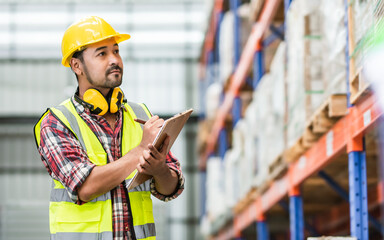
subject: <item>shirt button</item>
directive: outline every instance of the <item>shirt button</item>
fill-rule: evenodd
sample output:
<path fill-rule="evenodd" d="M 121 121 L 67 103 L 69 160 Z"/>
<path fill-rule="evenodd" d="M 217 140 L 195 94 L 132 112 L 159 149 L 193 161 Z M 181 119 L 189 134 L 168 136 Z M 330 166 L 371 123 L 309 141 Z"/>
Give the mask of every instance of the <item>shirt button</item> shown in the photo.
<path fill-rule="evenodd" d="M 128 226 L 127 227 L 126 225 L 125 230 L 128 231 Z"/>
<path fill-rule="evenodd" d="M 123 203 L 123 206 L 126 207 L 128 205 L 125 203 Z"/>

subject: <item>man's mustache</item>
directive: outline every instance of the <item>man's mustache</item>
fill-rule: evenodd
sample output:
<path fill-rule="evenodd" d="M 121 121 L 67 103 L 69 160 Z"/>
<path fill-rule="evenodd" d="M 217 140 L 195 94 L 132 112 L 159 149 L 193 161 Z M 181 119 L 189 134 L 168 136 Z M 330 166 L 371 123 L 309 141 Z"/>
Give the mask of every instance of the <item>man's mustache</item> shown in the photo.
<path fill-rule="evenodd" d="M 107 68 L 106 75 L 109 75 L 112 71 L 117 70 L 119 70 L 121 74 L 123 72 L 121 68 L 117 65 L 115 65 L 113 66 L 108 69 Z"/>

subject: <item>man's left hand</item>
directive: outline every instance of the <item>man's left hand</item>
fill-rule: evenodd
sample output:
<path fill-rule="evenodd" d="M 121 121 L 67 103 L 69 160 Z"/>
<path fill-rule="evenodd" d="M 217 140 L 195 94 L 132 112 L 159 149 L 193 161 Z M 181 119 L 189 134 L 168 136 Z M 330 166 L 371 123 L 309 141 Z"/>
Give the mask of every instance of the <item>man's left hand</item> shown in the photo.
<path fill-rule="evenodd" d="M 167 151 L 170 140 L 170 139 L 169 135 L 164 141 L 164 143 L 160 151 L 153 146 L 152 144 L 148 144 L 148 149 L 144 150 L 142 155 L 140 156 L 139 160 L 139 164 L 137 165 L 137 169 L 139 173 L 143 173 L 154 177 L 163 175 L 167 173 L 170 169 L 166 163 L 166 155 L 169 153 L 165 151 Z"/>

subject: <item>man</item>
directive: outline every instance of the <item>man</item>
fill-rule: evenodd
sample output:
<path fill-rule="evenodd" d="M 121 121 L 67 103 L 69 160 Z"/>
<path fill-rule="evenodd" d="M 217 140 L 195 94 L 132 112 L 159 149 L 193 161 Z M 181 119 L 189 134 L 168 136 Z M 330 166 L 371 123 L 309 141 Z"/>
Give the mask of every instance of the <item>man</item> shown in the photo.
<path fill-rule="evenodd" d="M 118 43 L 130 38 L 129 34 L 119 34 L 109 24 L 99 17 L 89 17 L 76 22 L 67 29 L 62 40 L 62 64 L 72 69 L 78 81 L 78 88 L 74 96 L 55 107 L 47 110 L 35 127 L 35 137 L 42 160 L 53 180 L 50 203 L 50 225 L 51 239 L 79 240 L 94 239 L 155 239 L 154 221 L 152 211 L 151 194 L 163 201 L 168 201 L 177 197 L 184 190 L 184 179 L 178 160 L 164 150 L 158 150 L 151 145 L 164 120 L 156 116 L 152 117 L 145 105 L 125 102 L 120 88 L 123 72 L 123 64 L 120 56 Z M 152 176 L 152 178 L 131 190 L 127 191 L 127 185 L 137 171 Z M 135 122 L 134 118 L 143 118 L 148 121 L 143 126 Z M 166 149 L 170 139 L 166 140 L 162 149 Z"/>

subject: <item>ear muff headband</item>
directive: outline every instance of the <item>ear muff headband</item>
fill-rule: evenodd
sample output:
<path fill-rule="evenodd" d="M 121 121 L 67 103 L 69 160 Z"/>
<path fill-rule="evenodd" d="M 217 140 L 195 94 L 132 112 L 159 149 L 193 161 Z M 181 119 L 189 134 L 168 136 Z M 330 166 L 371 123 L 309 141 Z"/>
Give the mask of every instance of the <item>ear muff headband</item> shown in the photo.
<path fill-rule="evenodd" d="M 105 98 L 102 93 L 99 90 L 95 89 L 89 89 L 84 93 L 83 97 L 83 101 L 92 106 L 90 109 L 93 114 L 97 114 L 101 116 L 108 112 L 109 111 L 112 113 L 116 113 L 120 108 L 124 100 L 124 95 L 122 91 L 119 87 L 112 89 L 111 90 Z"/>

